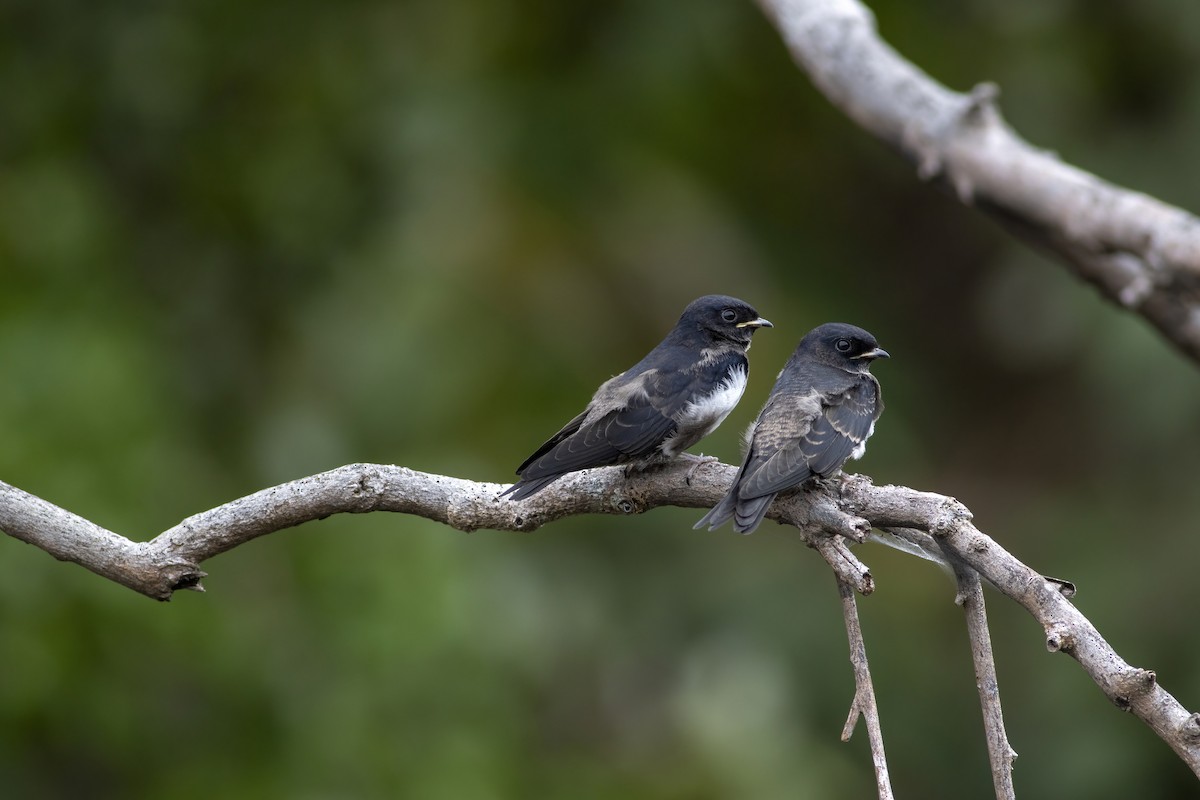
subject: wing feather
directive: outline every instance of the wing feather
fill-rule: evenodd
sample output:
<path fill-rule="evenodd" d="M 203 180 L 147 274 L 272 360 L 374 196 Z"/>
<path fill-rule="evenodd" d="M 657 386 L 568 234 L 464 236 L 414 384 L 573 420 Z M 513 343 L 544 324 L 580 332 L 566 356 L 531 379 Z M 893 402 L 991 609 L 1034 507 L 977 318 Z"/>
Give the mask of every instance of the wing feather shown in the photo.
<path fill-rule="evenodd" d="M 723 383 L 735 369 L 745 370 L 746 361 L 743 352 L 732 352 L 696 363 L 693 369 L 673 370 L 643 364 L 601 385 L 585 411 L 573 419 L 545 443 L 517 469 L 522 479 L 505 493 L 517 497 L 528 496 L 549 483 L 554 477 L 578 470 L 623 463 L 654 455 L 665 442 L 680 431 L 680 420 L 715 428 L 709 419 L 696 423 L 687 418 L 690 411 L 695 416 L 695 406 L 717 390 L 730 391 Z M 527 489 L 535 482 L 539 484 L 534 490 Z"/>
<path fill-rule="evenodd" d="M 739 499 L 748 500 L 796 487 L 815 475 L 827 476 L 835 472 L 864 444 L 878 415 L 878 384 L 869 378 L 849 386 L 846 391 L 822 398 L 820 412 L 806 425 L 799 425 L 796 435 L 779 442 L 765 442 L 756 458 L 750 462 L 738 489 Z"/>

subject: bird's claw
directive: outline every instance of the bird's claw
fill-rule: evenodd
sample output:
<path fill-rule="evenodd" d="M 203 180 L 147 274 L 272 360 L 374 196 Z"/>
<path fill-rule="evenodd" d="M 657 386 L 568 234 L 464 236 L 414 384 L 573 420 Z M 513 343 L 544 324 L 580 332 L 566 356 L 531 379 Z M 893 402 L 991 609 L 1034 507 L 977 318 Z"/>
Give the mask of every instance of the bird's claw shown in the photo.
<path fill-rule="evenodd" d="M 718 462 L 719 464 L 720 458 L 712 456 L 706 456 L 702 454 L 696 455 L 688 453 L 681 454 L 685 461 L 690 461 L 692 464 L 685 476 L 685 481 L 686 485 L 690 486 L 695 473 L 703 464 Z"/>

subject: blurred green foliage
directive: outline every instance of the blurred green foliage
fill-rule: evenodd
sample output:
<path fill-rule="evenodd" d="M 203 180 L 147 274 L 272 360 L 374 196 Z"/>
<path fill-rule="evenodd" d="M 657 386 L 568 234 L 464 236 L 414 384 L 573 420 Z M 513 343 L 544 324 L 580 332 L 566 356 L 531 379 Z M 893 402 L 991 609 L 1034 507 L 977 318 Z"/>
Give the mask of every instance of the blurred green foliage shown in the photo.
<path fill-rule="evenodd" d="M 1141 323 L 932 189 L 829 106 L 790 62 L 777 36 L 751 2 L 173 2 L 11 0 L 0 7 L 0 431 L 0 478 L 134 538 L 147 539 L 189 514 L 278 482 L 361 459 L 499 482 L 605 378 L 639 359 L 694 296 L 719 290 L 746 298 L 778 326 L 757 337 L 746 401 L 702 448 L 729 461 L 779 367 L 806 329 L 833 318 L 867 326 L 895 356 L 877 369 L 889 405 L 861 472 L 963 499 L 983 529 L 1032 566 L 1079 583 L 1078 604 L 1127 659 L 1150 668 L 1189 707 L 1200 705 L 1200 642 L 1192 633 L 1200 427 L 1197 373 Z M 421 520 L 383 515 L 331 519 L 253 542 L 207 564 L 209 593 L 159 605 L 9 539 L 0 543 L 0 794 L 10 797 L 802 798 L 871 797 L 865 734 L 837 741 L 853 691 L 834 583 L 817 557 L 773 526 L 747 538 L 690 530 L 700 512 L 663 508 L 634 519 L 578 518 L 529 534 L 459 534 Z M 883 35 L 937 78 L 958 89 L 995 79 L 1008 118 L 1036 143 L 1107 177 L 1192 209 L 1199 209 L 1200 6 L 1186 0 L 886 2 L 875 5 Z M 967 646 L 951 583 L 926 564 L 866 546 L 880 589 L 861 603 L 896 788 L 908 798 L 988 797 L 990 783 Z M 1035 622 L 992 594 L 998 665 L 1022 795 L 1103 798 L 1194 795 L 1194 778 L 1142 724 L 1117 713 L 1071 661 L 1045 654 Z"/>

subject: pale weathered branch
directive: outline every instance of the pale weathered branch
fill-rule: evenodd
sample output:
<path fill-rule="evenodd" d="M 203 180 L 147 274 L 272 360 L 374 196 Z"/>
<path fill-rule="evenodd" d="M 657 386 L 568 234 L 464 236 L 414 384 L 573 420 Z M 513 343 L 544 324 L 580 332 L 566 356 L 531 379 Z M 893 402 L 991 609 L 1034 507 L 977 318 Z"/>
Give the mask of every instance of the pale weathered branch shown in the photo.
<path fill-rule="evenodd" d="M 881 528 L 913 528 L 932 534 L 945 552 L 978 572 L 990 584 L 1023 607 L 1043 626 L 1049 651 L 1070 654 L 1117 707 L 1133 713 L 1165 740 L 1194 773 L 1200 778 L 1200 714 L 1191 713 L 1158 684 L 1154 672 L 1131 666 L 1118 655 L 1080 611 L 1069 600 L 1075 589 L 1067 582 L 1042 576 L 1021 562 L 972 525 L 970 512 L 953 498 L 894 486 L 876 487 L 860 476 L 852 476 L 843 483 L 842 507 Z"/>
<path fill-rule="evenodd" d="M 726 488 L 710 479 L 685 480 L 691 465 L 681 463 L 626 481 L 622 470 L 597 470 L 567 476 L 533 498 L 518 503 L 496 499 L 505 485 L 475 482 L 388 465 L 352 464 L 266 489 L 188 518 L 148 542 L 134 542 L 8 484 L 0 482 L 0 530 L 152 598 L 166 600 L 178 589 L 202 590 L 200 563 L 257 537 L 335 514 L 389 511 L 425 517 L 465 532 L 481 529 L 529 531 L 561 518 L 582 514 L 632 514 L 663 505 L 703 507 L 714 505 Z M 845 514 L 828 494 L 815 494 L 797 502 L 777 503 L 772 516 L 798 525 L 802 537 L 822 555 L 838 577 L 866 595 L 874 588 L 868 568 L 850 551 L 844 539 L 862 543 L 872 527 L 867 520 Z"/>
<path fill-rule="evenodd" d="M 692 508 L 709 508 L 726 492 L 737 467 L 716 463 L 703 465 L 688 480 L 691 464 L 680 462 L 626 478 L 621 468 L 589 470 L 566 477 L 534 497 L 520 503 L 496 499 L 503 486 L 423 473 L 397 466 L 355 464 L 266 489 L 189 518 L 150 541 L 138 544 L 7 484 L 0 483 L 0 530 L 148 596 L 166 600 L 179 588 L 199 588 L 203 561 L 256 537 L 338 513 L 392 511 L 424 517 L 466 532 L 482 528 L 526 532 L 558 519 L 579 514 L 633 514 L 668 505 Z M 861 542 L 872 528 L 910 528 L 933 535 L 944 552 L 972 568 L 997 589 L 1026 609 L 1044 627 L 1048 649 L 1071 655 L 1114 703 L 1146 722 L 1200 777 L 1200 715 L 1191 713 L 1159 685 L 1153 672 L 1128 665 L 1070 602 L 1063 582 L 1038 575 L 973 526 L 970 513 L 953 498 L 896 486 L 874 486 L 868 478 L 850 475 L 806 491 L 779 497 L 767 517 L 796 526 L 801 536 L 824 556 L 838 577 L 864 593 L 873 587 L 868 569 L 847 548 L 842 538 Z"/>
<path fill-rule="evenodd" d="M 997 800 L 1014 800 L 1015 796 L 1012 774 L 1012 764 L 1017 755 L 1008 741 L 1003 717 L 998 680 L 987 619 L 982 584 L 978 573 L 952 556 L 949 559 L 956 578 L 957 590 L 955 601 L 965 612 L 977 685 L 981 706 L 993 780 Z"/>
<path fill-rule="evenodd" d="M 991 214 L 1015 234 L 1058 255 L 1113 302 L 1142 315 L 1191 359 L 1200 362 L 1200 218 L 1146 195 L 1120 188 L 1028 144 L 1004 122 L 996 105 L 997 87 L 984 83 L 965 95 L 951 91 L 914 66 L 878 37 L 872 12 L 856 0 L 757 0 L 782 35 L 793 56 L 823 94 L 857 124 L 894 148 L 915 164 L 919 178 L 943 182 L 964 203 Z"/>
<path fill-rule="evenodd" d="M 848 637 L 850 656 L 856 687 L 849 714 L 841 735 L 842 742 L 849 741 L 860 715 L 865 717 L 868 738 L 876 777 L 879 800 L 890 800 L 895 797 L 890 781 L 877 704 L 853 587 L 839 578 L 837 582 Z"/>
<path fill-rule="evenodd" d="M 873 536 L 876 540 L 907 553 L 936 562 L 953 573 L 957 588 L 955 603 L 964 609 L 982 712 L 993 782 L 997 800 L 1013 800 L 1015 792 L 1012 776 L 1012 764 L 1017 755 L 1007 739 L 999 691 L 999 685 L 993 653 L 980 575 L 973 569 L 961 562 L 945 544 L 928 533 L 910 528 L 890 527 Z M 1042 576 L 1044 580 L 1056 583 L 1063 592 L 1073 596 L 1074 588 L 1070 583 Z"/>

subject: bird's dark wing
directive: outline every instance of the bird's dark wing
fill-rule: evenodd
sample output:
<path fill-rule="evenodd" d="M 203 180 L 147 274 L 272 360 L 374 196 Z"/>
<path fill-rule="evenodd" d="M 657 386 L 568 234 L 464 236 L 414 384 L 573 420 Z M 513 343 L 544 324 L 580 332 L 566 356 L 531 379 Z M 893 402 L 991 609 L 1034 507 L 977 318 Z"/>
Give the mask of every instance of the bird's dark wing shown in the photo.
<path fill-rule="evenodd" d="M 865 442 L 878 415 L 878 384 L 868 378 L 857 382 L 845 393 L 837 396 L 837 402 L 826 407 L 823 415 L 815 421 L 808 437 L 803 441 L 802 446 L 808 456 L 809 466 L 814 474 L 828 475 L 839 469 L 857 448 Z"/>
<path fill-rule="evenodd" d="M 807 440 L 803 438 L 790 441 L 774 451 L 757 456 L 747 467 L 746 473 L 737 488 L 738 498 L 743 501 L 774 494 L 802 483 L 813 475 L 808 463 L 808 458 L 801 445 Z"/>
<path fill-rule="evenodd" d="M 592 427 L 605 442 L 626 458 L 634 458 L 650 454 L 676 427 L 675 416 L 686 402 L 686 390 L 674 376 L 663 378 L 656 374 L 647 379 L 644 393 L 634 393 L 624 407 L 607 415 L 596 422 Z"/>
<path fill-rule="evenodd" d="M 614 411 L 584 427 L 577 425 L 574 431 L 561 437 L 550 440 L 523 464 L 518 472 L 524 482 L 531 482 L 542 478 L 561 475 L 572 471 L 617 463 L 622 455 L 621 450 L 605 436 L 605 430 L 616 425 L 615 420 L 621 413 Z"/>
<path fill-rule="evenodd" d="M 763 454 L 758 463 L 752 464 L 739 488 L 739 497 L 745 500 L 779 492 L 799 485 L 814 475 L 827 476 L 838 470 L 857 448 L 864 443 L 879 412 L 878 384 L 868 376 L 841 392 L 822 399 L 822 411 L 799 436 L 784 443 L 772 452 Z"/>
<path fill-rule="evenodd" d="M 500 494 L 519 500 L 536 493 L 562 475 L 579 470 L 621 463 L 652 451 L 666 437 L 674 431 L 675 423 L 654 405 L 646 395 L 640 393 L 630 396 L 628 403 L 585 425 L 586 411 L 574 419 L 524 462 L 518 470 L 521 480 Z"/>
<path fill-rule="evenodd" d="M 826 408 L 826 413 L 816 419 L 807 435 L 799 441 L 798 445 L 810 474 L 827 475 L 834 471 L 849 458 L 857 443 L 850 437 L 840 433 L 831 417 L 838 407 L 834 406 Z"/>
<path fill-rule="evenodd" d="M 583 424 L 588 415 L 586 411 L 573 420 L 522 464 L 518 471 L 524 482 L 583 469 L 614 464 L 650 453 L 675 427 L 674 416 L 687 400 L 680 397 L 682 387 L 670 386 L 678 381 L 658 379 L 657 373 L 651 372 L 636 377 L 630 384 L 616 386 L 607 393 L 603 388 L 593 403 L 613 402 L 608 395 L 618 393 L 624 396 L 620 405 L 590 422 Z M 664 389 L 671 393 L 662 394 Z"/>
<path fill-rule="evenodd" d="M 575 418 L 543 445 L 517 469 L 522 480 L 504 493 L 518 499 L 533 494 L 555 477 L 578 470 L 628 462 L 655 454 L 666 439 L 675 436 L 682 419 L 690 423 L 691 406 L 712 394 L 736 367 L 745 370 L 745 356 L 739 351 L 697 362 L 695 353 L 683 354 L 661 347 L 633 368 L 600 387 L 586 411 Z M 677 367 L 681 354 L 687 368 Z"/>
<path fill-rule="evenodd" d="M 516 472 L 519 476 L 530 464 L 544 455 L 565 439 L 576 432 L 585 418 L 587 413 L 586 409 L 568 422 L 553 436 L 544 443 L 517 468 Z"/>

